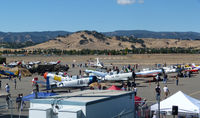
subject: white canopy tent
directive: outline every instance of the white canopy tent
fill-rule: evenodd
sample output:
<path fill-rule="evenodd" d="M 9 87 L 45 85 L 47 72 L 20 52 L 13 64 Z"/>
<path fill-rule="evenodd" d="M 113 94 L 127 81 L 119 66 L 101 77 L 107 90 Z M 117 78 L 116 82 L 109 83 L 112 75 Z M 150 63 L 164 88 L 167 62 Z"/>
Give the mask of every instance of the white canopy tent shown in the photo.
<path fill-rule="evenodd" d="M 198 100 L 187 95 L 180 91 L 178 91 L 178 92 L 164 100 L 160 102 L 160 111 L 162 112 L 166 112 L 171 113 L 172 111 L 172 106 L 178 106 L 178 111 L 179 113 L 192 114 L 199 114 L 200 112 L 200 100 Z M 151 111 L 158 111 L 158 104 L 155 104 L 151 106 Z"/>

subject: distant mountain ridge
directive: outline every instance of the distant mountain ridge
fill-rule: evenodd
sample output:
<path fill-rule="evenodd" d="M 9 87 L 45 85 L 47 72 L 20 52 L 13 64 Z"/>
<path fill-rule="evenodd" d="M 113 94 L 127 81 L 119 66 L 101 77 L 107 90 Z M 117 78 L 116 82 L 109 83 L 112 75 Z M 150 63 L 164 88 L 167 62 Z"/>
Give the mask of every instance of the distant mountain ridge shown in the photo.
<path fill-rule="evenodd" d="M 3 40 L 3 42 L 21 43 L 23 43 L 27 41 L 32 41 L 34 43 L 40 43 L 45 42 L 51 39 L 53 39 L 59 36 L 65 36 L 69 34 L 71 34 L 71 32 L 63 31 L 45 31 L 41 32 L 5 32 L 7 33 L 3 32 L 0 32 L 0 40 L 4 39 Z"/>
<path fill-rule="evenodd" d="M 118 31 L 110 32 L 104 32 L 103 34 L 107 36 L 133 36 L 139 38 L 148 38 L 165 39 L 176 39 L 189 40 L 187 39 L 194 40 L 200 40 L 200 33 L 196 32 L 158 32 L 143 30 L 116 30 Z"/>
<path fill-rule="evenodd" d="M 170 39 L 193 40 L 200 40 L 200 33 L 196 32 L 158 32 L 143 30 L 116 30 L 118 31 L 108 32 L 102 32 L 100 33 L 106 36 L 132 36 L 138 38 L 147 38 L 164 39 Z M 0 41 L 12 43 L 23 43 L 29 41 L 30 43 L 30 41 L 36 44 L 45 42 L 60 36 L 66 36 L 70 34 L 72 34 L 75 32 L 61 31 L 45 31 L 41 32 L 0 32 Z"/>

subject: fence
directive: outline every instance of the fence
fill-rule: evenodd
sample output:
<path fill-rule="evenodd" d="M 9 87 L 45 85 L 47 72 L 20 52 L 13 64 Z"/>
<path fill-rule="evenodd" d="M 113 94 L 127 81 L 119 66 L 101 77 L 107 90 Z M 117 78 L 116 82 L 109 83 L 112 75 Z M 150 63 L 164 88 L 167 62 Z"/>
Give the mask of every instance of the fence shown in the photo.
<path fill-rule="evenodd" d="M 134 111 L 130 110 L 132 111 L 123 112 L 111 118 L 134 118 Z"/>
<path fill-rule="evenodd" d="M 144 106 L 139 106 L 136 110 L 136 118 L 151 118 L 151 113 L 150 108 L 146 105 Z"/>

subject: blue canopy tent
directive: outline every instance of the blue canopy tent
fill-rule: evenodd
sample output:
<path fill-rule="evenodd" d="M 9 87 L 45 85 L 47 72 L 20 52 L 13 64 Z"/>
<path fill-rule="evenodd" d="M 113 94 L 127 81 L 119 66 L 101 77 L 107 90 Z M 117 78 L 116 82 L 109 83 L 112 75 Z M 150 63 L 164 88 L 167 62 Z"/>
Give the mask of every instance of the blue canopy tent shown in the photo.
<path fill-rule="evenodd" d="M 59 94 L 53 93 L 39 92 L 37 94 L 38 98 L 45 98 L 46 97 L 58 95 Z M 35 93 L 31 93 L 33 94 L 30 94 L 26 96 L 25 95 L 22 99 L 22 101 L 30 101 L 31 99 L 35 99 Z"/>

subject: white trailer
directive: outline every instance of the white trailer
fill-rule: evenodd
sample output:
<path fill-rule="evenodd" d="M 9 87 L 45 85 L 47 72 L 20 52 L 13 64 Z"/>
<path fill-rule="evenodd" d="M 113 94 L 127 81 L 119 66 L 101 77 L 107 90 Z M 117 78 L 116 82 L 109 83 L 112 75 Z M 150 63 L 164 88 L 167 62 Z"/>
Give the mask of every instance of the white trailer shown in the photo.
<path fill-rule="evenodd" d="M 135 109 L 134 106 L 134 96 L 133 92 L 122 91 L 100 90 L 85 90 L 87 91 L 82 91 L 71 93 L 69 93 L 61 95 L 46 99 L 37 99 L 31 100 L 30 105 L 29 114 L 29 118 L 36 118 L 41 115 L 44 118 L 111 118 L 118 117 L 119 115 L 123 118 L 123 116 L 127 118 L 133 118 Z"/>

